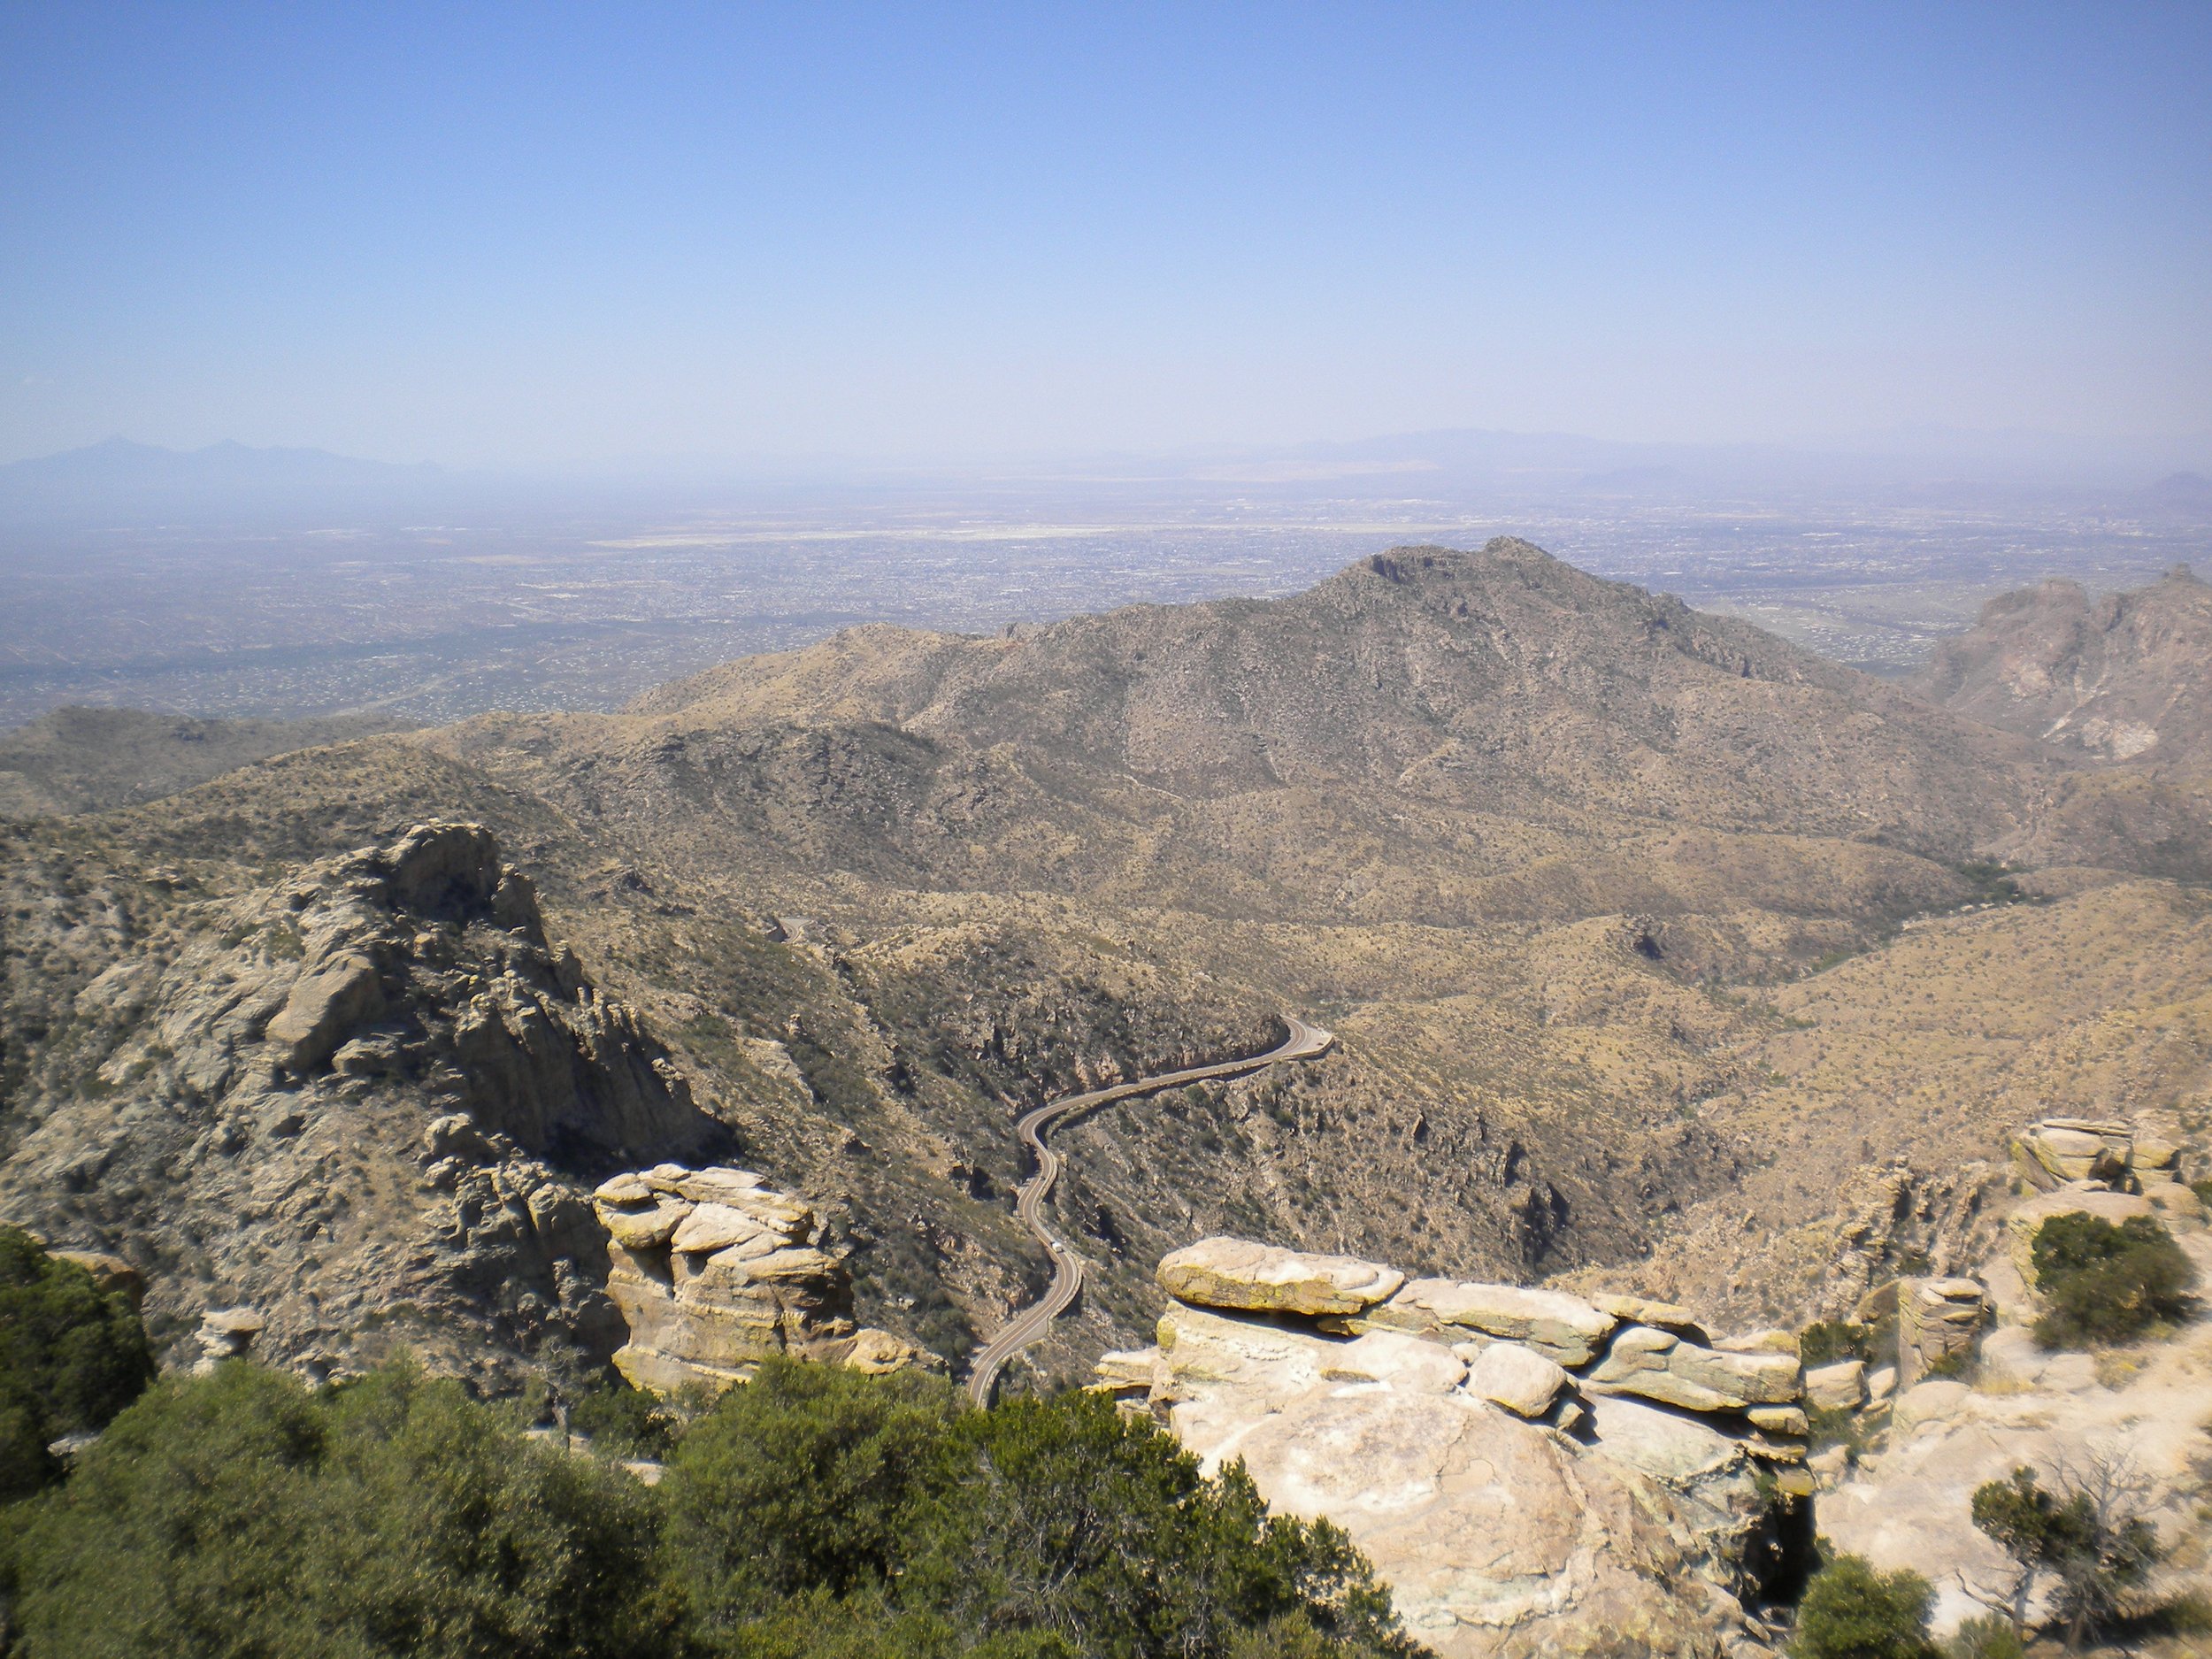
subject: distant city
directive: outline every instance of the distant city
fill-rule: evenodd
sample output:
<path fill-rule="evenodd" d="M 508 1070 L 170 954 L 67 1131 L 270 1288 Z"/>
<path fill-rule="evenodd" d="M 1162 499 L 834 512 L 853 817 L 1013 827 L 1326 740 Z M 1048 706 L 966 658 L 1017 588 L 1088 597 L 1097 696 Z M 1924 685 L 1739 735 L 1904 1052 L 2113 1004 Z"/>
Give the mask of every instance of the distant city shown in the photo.
<path fill-rule="evenodd" d="M 322 527 L 289 511 L 278 527 L 204 527 L 217 516 L 111 527 L 31 520 L 3 529 L 10 551 L 0 574 L 0 725 L 16 726 L 62 703 L 119 704 L 199 714 L 295 717 L 357 710 L 437 724 L 490 710 L 611 710 L 650 687 L 741 655 L 799 647 L 861 622 L 980 634 L 1129 603 L 1276 594 L 1310 585 L 1363 554 L 1415 541 L 1467 546 L 1502 533 L 1525 536 L 1580 567 L 1748 619 L 1821 655 L 1890 676 L 1909 672 L 1994 594 L 2054 574 L 2102 590 L 2139 585 L 2174 564 L 2207 558 L 2208 513 L 2117 508 L 2101 498 L 2016 495 L 1844 509 L 1767 495 L 1718 502 L 1555 490 L 1538 502 L 1380 495 L 1409 480 L 1368 475 L 1343 484 L 1344 495 L 1179 479 L 1169 488 L 1074 483 L 784 495 L 772 509 L 586 507 L 454 512 L 451 524 L 334 511 Z"/>

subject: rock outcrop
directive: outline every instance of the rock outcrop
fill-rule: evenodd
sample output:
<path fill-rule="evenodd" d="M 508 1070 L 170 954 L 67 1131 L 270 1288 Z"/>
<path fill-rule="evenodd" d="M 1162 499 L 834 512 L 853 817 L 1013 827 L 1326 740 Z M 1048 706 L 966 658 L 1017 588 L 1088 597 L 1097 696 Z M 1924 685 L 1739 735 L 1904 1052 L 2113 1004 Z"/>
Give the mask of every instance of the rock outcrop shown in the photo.
<path fill-rule="evenodd" d="M 612 1358 L 633 1385 L 666 1394 L 697 1382 L 718 1388 L 749 1378 L 763 1358 L 787 1353 L 879 1373 L 923 1361 L 923 1353 L 888 1333 L 853 1325 L 850 1279 L 842 1263 L 820 1249 L 818 1218 L 803 1203 L 769 1187 L 751 1171 L 664 1164 L 608 1179 L 594 1193 L 594 1210 L 613 1244 L 607 1287 L 628 1329 L 628 1340 Z"/>
<path fill-rule="evenodd" d="M 1161 1264 L 1160 1282 L 1178 1299 L 1159 1322 L 1157 1348 L 1106 1356 L 1099 1385 L 1164 1423 L 1210 1469 L 1239 1457 L 1276 1509 L 1343 1525 L 1390 1585 L 1409 1634 L 1448 1659 L 1638 1653 L 1690 1655 L 1763 1651 L 1770 1632 L 1755 1614 L 1770 1585 L 1797 1567 L 1810 1540 L 1804 1474 L 1800 1368 L 1793 1355 L 1713 1349 L 1689 1310 L 1633 1298 L 1593 1300 L 1520 1286 L 1409 1280 L 1376 1264 L 1215 1238 L 1175 1253 Z M 1360 1310 L 1285 1311 L 1286 1286 L 1307 1286 L 1306 1302 L 1365 1299 Z"/>
<path fill-rule="evenodd" d="M 50 1070 L 27 1078 L 0 1124 L 0 1213 L 65 1246 L 102 1253 L 143 1281 L 147 1321 L 173 1363 L 191 1363 L 204 1312 L 250 1306 L 264 1322 L 255 1356 L 321 1376 L 347 1374 L 402 1345 L 493 1390 L 515 1386 L 528 1364 L 584 1374 L 623 1340 L 623 1324 L 603 1293 L 608 1247 L 589 1207 L 591 1186 L 613 1169 L 716 1149 L 730 1139 L 629 1009 L 601 993 L 572 952 L 549 941 L 533 888 L 481 826 L 434 821 L 261 886 L 169 903 L 157 929 L 115 943 L 111 959 L 77 992 L 45 1051 Z"/>
<path fill-rule="evenodd" d="M 1971 1356 L 1988 1317 L 1984 1286 L 1973 1279 L 1955 1278 L 1901 1279 L 1898 1293 L 1898 1361 L 1901 1386 L 1909 1386 L 1930 1371 L 1946 1372 L 1962 1364 Z"/>
<path fill-rule="evenodd" d="M 1855 1452 L 1816 1455 L 1820 1529 L 1839 1548 L 1864 1555 L 1881 1570 L 1910 1566 L 1934 1586 L 1936 1634 L 2010 1601 L 2019 1586 L 2015 1564 L 1971 1521 L 1975 1489 L 2024 1466 L 2037 1471 L 2046 1488 L 2070 1480 L 2115 1479 L 2157 1530 L 2169 1556 L 2144 1589 L 2146 1605 L 2200 1588 L 2212 1534 L 2206 1525 L 2212 1480 L 2205 1458 L 2204 1417 L 2212 1398 L 2212 1323 L 2200 1317 L 2104 1354 L 2045 1350 L 2032 1333 L 2042 1302 L 2004 1248 L 1982 1266 L 1986 1324 L 1968 1378 L 1922 1379 L 1887 1402 L 1877 1387 L 1858 1422 Z M 2102 1214 L 2144 1202 L 2124 1193 L 2065 1190 L 2028 1198 L 2008 1217 L 2015 1240 L 2070 1207 Z M 2212 1239 L 2200 1225 L 2176 1236 L 2204 1282 L 2212 1282 Z M 2049 1575 L 2029 1586 L 2024 1609 L 2031 1618 L 2049 1617 Z M 1809 1394 L 1827 1386 L 1824 1370 L 1809 1374 Z"/>

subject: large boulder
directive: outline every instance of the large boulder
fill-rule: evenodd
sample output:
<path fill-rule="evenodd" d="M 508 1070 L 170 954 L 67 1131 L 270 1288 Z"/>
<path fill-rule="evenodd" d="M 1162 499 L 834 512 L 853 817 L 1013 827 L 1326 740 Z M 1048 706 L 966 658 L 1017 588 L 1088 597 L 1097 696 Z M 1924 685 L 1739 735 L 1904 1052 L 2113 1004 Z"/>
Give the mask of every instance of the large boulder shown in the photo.
<path fill-rule="evenodd" d="M 1408 1282 L 1384 1304 L 1371 1310 L 1363 1320 L 1367 1326 L 1424 1333 L 1478 1333 L 1521 1342 L 1559 1364 L 1571 1367 L 1587 1363 L 1618 1321 L 1581 1297 L 1550 1290 L 1426 1279 Z"/>
<path fill-rule="evenodd" d="M 1604 1358 L 1583 1380 L 1589 1391 L 1631 1394 L 1692 1410 L 1733 1412 L 1755 1405 L 1787 1405 L 1802 1396 L 1802 1369 L 1794 1356 L 1769 1352 L 1728 1353 L 1686 1342 L 1671 1333 L 1646 1326 L 1629 1326 L 1616 1336 Z"/>
<path fill-rule="evenodd" d="M 613 1244 L 607 1290 L 628 1329 L 628 1340 L 613 1356 L 617 1367 L 632 1384 L 667 1394 L 693 1382 L 721 1387 L 749 1378 L 763 1359 L 780 1352 L 826 1360 L 876 1373 L 920 1360 L 919 1352 L 890 1333 L 853 1326 L 849 1279 L 842 1263 L 816 1247 L 817 1220 L 806 1205 L 767 1188 L 754 1172 L 664 1164 L 603 1182 L 594 1194 L 594 1210 Z"/>
<path fill-rule="evenodd" d="M 295 1073 L 305 1072 L 328 1058 L 348 1030 L 383 1011 L 385 1000 L 380 976 L 374 964 L 360 954 L 345 951 L 297 979 L 280 1010 L 270 1019 L 265 1034 L 276 1049 L 280 1063 Z"/>
<path fill-rule="evenodd" d="M 1804 1380 L 1804 1395 L 1807 1405 L 1820 1410 L 1855 1410 L 1867 1402 L 1866 1367 L 1863 1362 L 1855 1358 L 1807 1370 Z"/>
<path fill-rule="evenodd" d="M 1472 1355 L 1466 1367 L 1466 1391 L 1527 1418 L 1543 1417 L 1571 1380 L 1568 1372 L 1555 1363 L 1521 1343 L 1502 1340 L 1486 1343 Z"/>
<path fill-rule="evenodd" d="M 1405 1281 L 1402 1273 L 1355 1258 L 1300 1252 L 1242 1240 L 1216 1236 L 1168 1254 L 1160 1263 L 1156 1276 L 1162 1288 L 1179 1301 L 1218 1309 L 1317 1315 L 1358 1314 L 1394 1294 Z"/>
<path fill-rule="evenodd" d="M 2049 1181 L 2110 1180 L 2125 1176 L 2132 1158 L 2133 1128 L 2125 1122 L 2052 1118 L 2031 1125 L 2015 1142 L 2014 1158 L 2033 1179 L 2039 1172 Z"/>

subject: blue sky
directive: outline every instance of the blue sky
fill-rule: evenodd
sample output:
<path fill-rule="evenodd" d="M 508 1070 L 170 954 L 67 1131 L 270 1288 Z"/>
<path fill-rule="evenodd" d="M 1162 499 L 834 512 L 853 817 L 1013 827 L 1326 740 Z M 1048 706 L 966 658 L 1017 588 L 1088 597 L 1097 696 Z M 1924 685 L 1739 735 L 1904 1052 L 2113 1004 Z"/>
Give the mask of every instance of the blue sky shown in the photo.
<path fill-rule="evenodd" d="M 1125 6 L 58 6 L 0 0 L 0 459 L 125 434 L 159 443 L 303 443 L 395 459 L 529 466 L 787 454 L 940 457 L 1288 442 L 1449 426 L 1572 431 L 1642 440 L 1816 439 L 1905 426 L 2028 427 L 2109 437 L 2212 433 L 2212 5 Z"/>

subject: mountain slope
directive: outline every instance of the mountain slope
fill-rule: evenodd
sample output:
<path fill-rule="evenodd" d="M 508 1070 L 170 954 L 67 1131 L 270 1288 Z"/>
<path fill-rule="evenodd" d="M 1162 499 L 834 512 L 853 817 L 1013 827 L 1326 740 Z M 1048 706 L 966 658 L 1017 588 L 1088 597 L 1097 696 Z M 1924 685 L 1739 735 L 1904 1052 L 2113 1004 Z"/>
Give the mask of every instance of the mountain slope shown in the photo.
<path fill-rule="evenodd" d="M 34 816 L 91 811 L 147 802 L 180 792 L 225 772 L 289 751 L 402 728 L 403 723 L 371 716 L 341 716 L 311 720 L 205 719 L 127 710 L 70 706 L 57 710 L 0 736 L 0 816 Z"/>
<path fill-rule="evenodd" d="M 2212 765 L 2212 588 L 2181 565 L 2152 586 L 2092 601 L 2076 582 L 2055 579 L 1990 601 L 1971 632 L 1943 642 L 1915 686 L 1923 695 L 1973 718 L 2106 763 L 2164 763 L 2200 770 Z"/>
<path fill-rule="evenodd" d="M 2179 874 L 2193 869 L 2187 801 L 2142 767 L 2100 768 L 1723 622 L 1499 541 L 1477 553 L 1401 549 L 1283 600 L 1127 609 L 992 640 L 859 628 L 810 649 L 726 664 L 609 716 L 506 717 L 290 753 L 223 774 L 165 803 L 40 828 L 39 926 L 18 929 L 7 1049 L 17 1077 L 0 1123 L 68 1112 L 70 999 L 133 947 L 95 900 L 115 871 L 170 872 L 211 901 L 178 920 L 217 951 L 238 906 L 436 818 L 483 822 L 541 895 L 545 927 L 637 1021 L 749 1164 L 818 1206 L 853 1259 L 858 1315 L 957 1356 L 1048 1271 L 1010 1213 L 1019 1109 L 1102 1081 L 1267 1047 L 1283 1010 L 1328 1024 L 1340 1046 L 1312 1065 L 1104 1112 L 1068 1129 L 1056 1225 L 1092 1263 L 1085 1299 L 1036 1359 L 1060 1377 L 1141 1336 L 1158 1309 L 1149 1264 L 1199 1233 L 1237 1233 L 1480 1279 L 1664 1264 L 1693 1217 L 1699 1294 L 1756 1299 L 1740 1272 L 1762 1242 L 1746 1211 L 1815 1228 L 1870 1157 L 1858 1133 L 1909 1090 L 1922 981 L 1998 914 L 2022 973 L 2003 995 L 2039 1019 L 1992 1031 L 1993 1062 L 1962 1068 L 1909 1156 L 1932 1171 L 1988 1155 L 2019 1110 L 2018 1083 L 2065 1042 L 2069 956 L 2085 944 L 2199 960 L 2196 912 L 2159 901 L 1990 905 L 2013 890 L 1962 861 L 1985 853 L 2116 870 L 2022 872 L 2032 891 L 2081 895 L 2112 887 L 2167 812 Z M 1849 1261 L 1829 1250 L 1786 1293 L 1811 1307 L 1855 1271 L 1939 1245 L 1949 1210 L 1884 1210 Z M 2097 994 L 2114 1032 L 2173 1002 L 2170 990 L 2120 974 Z M 101 1133 L 133 1145 L 175 1107 L 137 1094 L 113 1102 Z M 1794 1037 L 1814 1019 L 1850 1038 L 1815 1087 Z M 2102 779 L 2140 787 L 2124 835 Z M 69 1244 L 127 1247 L 89 1211 Z"/>

